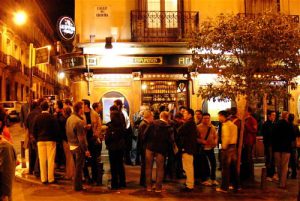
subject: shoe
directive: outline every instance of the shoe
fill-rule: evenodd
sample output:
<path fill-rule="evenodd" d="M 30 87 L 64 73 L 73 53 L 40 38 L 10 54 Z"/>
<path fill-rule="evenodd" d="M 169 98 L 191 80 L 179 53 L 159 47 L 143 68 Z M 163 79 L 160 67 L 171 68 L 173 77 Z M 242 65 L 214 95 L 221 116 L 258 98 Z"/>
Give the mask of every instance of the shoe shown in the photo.
<path fill-rule="evenodd" d="M 220 183 L 216 180 L 212 180 L 211 183 L 213 186 L 218 186 L 219 184 Z"/>
<path fill-rule="evenodd" d="M 152 192 L 153 189 L 151 187 L 147 187 L 146 190 L 148 192 Z"/>
<path fill-rule="evenodd" d="M 234 188 L 231 184 L 229 187 L 229 190 L 233 190 Z"/>
<path fill-rule="evenodd" d="M 275 182 L 279 181 L 279 178 L 277 174 L 275 174 L 272 179 L 274 180 L 272 181 L 277 181 Z"/>
<path fill-rule="evenodd" d="M 87 188 L 83 187 L 76 189 L 73 190 L 78 191 L 87 191 Z"/>
<path fill-rule="evenodd" d="M 162 189 L 155 189 L 155 193 L 161 193 L 162 191 Z"/>
<path fill-rule="evenodd" d="M 212 185 L 211 181 L 208 180 L 201 183 L 201 184 L 205 186 L 212 186 Z"/>
<path fill-rule="evenodd" d="M 191 192 L 195 189 L 186 187 L 181 190 L 183 192 Z"/>
<path fill-rule="evenodd" d="M 42 184 L 47 185 L 48 183 L 48 181 L 44 181 L 43 183 L 42 181 Z"/>
<path fill-rule="evenodd" d="M 59 183 L 55 180 L 51 182 L 48 183 L 51 184 L 55 184 Z"/>
<path fill-rule="evenodd" d="M 224 193 L 228 193 L 228 191 L 221 188 L 216 188 L 216 191 L 219 192 Z"/>
<path fill-rule="evenodd" d="M 274 180 L 270 177 L 266 177 L 266 181 L 272 182 Z"/>

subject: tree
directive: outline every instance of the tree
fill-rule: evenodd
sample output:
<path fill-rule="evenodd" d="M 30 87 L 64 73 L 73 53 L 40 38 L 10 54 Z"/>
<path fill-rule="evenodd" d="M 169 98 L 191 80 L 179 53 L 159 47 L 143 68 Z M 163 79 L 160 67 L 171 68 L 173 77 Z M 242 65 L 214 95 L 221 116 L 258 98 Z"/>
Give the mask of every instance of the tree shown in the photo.
<path fill-rule="evenodd" d="M 300 73 L 299 69 L 300 39 L 299 25 L 295 21 L 295 16 L 291 16 L 275 13 L 264 13 L 256 15 L 220 15 L 214 20 L 207 20 L 200 25 L 200 29 L 193 33 L 189 43 L 189 48 L 193 50 L 193 64 L 190 70 L 196 72 L 202 73 L 213 72 L 219 74 L 216 83 L 211 83 L 205 86 L 200 86 L 198 93 L 203 99 L 224 100 L 236 100 L 237 98 L 244 97 L 246 101 L 244 115 L 242 119 L 242 124 L 238 152 L 238 163 L 240 165 L 244 128 L 245 114 L 248 107 L 258 97 L 270 96 L 275 97 L 277 96 L 289 98 L 291 97 L 288 90 L 289 87 L 293 89 L 297 86 L 295 79 Z M 241 170 L 238 164 L 238 172 Z"/>

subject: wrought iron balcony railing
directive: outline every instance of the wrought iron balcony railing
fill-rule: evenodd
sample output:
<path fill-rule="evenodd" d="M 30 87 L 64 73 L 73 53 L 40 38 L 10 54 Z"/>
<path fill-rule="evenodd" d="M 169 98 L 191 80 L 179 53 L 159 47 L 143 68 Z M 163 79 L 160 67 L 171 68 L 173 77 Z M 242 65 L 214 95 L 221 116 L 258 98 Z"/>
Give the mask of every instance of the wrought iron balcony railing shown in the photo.
<path fill-rule="evenodd" d="M 131 11 L 131 40 L 134 42 L 170 42 L 183 41 L 189 37 L 189 33 L 198 29 L 199 23 L 199 12 L 185 11 L 181 12 L 171 11 Z"/>
<path fill-rule="evenodd" d="M 239 13 L 237 15 L 240 17 L 257 18 L 260 14 L 259 13 L 255 14 L 256 13 Z M 299 15 L 287 15 L 290 17 L 291 21 L 293 21 L 295 23 L 300 23 L 300 19 Z"/>

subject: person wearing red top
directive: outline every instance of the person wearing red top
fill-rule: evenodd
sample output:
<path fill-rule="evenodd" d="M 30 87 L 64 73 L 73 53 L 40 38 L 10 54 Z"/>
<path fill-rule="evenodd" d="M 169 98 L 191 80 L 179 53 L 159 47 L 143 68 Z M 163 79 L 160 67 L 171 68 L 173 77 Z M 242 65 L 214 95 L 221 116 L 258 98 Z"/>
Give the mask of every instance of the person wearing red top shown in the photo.
<path fill-rule="evenodd" d="M 258 129 L 258 124 L 256 120 L 252 115 L 253 111 L 252 112 L 252 108 L 249 107 L 246 114 L 243 142 L 242 158 L 241 173 L 242 180 L 247 180 L 254 181 L 254 173 L 253 152 L 253 148 L 256 142 L 256 136 Z"/>

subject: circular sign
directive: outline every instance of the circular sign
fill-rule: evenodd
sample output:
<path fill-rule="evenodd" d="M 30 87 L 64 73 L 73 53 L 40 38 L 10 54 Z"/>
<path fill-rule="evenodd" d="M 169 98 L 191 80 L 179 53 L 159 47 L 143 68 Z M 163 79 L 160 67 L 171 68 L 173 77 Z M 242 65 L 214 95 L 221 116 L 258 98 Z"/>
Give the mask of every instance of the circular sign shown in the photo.
<path fill-rule="evenodd" d="M 57 27 L 59 35 L 63 40 L 67 40 L 68 41 L 74 39 L 76 31 L 75 26 L 75 24 L 71 17 L 66 16 L 60 17 L 57 23 Z"/>

